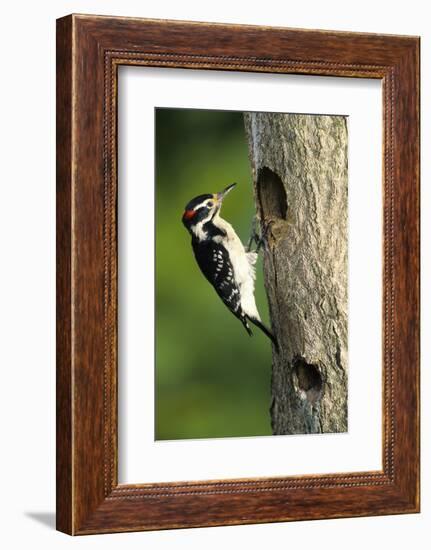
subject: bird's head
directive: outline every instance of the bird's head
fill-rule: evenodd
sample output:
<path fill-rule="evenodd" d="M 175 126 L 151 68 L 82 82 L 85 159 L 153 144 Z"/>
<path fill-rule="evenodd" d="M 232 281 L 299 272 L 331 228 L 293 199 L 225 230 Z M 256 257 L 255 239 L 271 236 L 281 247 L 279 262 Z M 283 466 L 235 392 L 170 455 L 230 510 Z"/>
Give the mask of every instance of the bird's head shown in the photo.
<path fill-rule="evenodd" d="M 206 194 L 200 195 L 191 200 L 186 206 L 182 218 L 182 222 L 189 231 L 192 231 L 194 227 L 203 225 L 213 219 L 219 213 L 224 199 L 229 192 L 235 187 L 236 183 L 233 183 L 227 187 L 221 192 L 213 194 Z"/>

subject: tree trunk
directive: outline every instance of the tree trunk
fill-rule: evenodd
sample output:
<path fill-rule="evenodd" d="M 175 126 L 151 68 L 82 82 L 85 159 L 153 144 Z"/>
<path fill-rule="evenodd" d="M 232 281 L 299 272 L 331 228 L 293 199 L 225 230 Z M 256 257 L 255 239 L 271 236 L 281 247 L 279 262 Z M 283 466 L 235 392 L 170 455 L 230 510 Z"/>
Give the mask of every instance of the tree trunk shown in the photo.
<path fill-rule="evenodd" d="M 264 256 L 264 279 L 269 305 L 272 328 L 280 346 L 279 354 L 273 350 L 271 419 L 273 434 L 347 432 L 347 340 L 348 336 L 347 269 L 347 118 L 340 116 L 275 114 L 267 113 L 245 113 L 245 123 L 253 174 L 256 208 L 262 232 L 266 232 Z"/>

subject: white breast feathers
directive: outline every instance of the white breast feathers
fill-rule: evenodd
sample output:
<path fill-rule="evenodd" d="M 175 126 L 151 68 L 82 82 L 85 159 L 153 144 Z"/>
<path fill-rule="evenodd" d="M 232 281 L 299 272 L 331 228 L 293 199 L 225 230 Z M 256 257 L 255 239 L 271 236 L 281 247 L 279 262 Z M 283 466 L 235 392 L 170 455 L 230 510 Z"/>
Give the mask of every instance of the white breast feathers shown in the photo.
<path fill-rule="evenodd" d="M 231 225 L 223 219 L 216 215 L 213 222 L 218 228 L 225 232 L 226 237 L 214 236 L 214 241 L 223 244 L 228 252 L 233 268 L 235 281 L 238 285 L 241 297 L 241 308 L 245 314 L 254 319 L 260 320 L 255 301 L 254 292 L 255 270 L 255 265 L 258 255 L 254 252 L 246 252 L 243 244 Z"/>

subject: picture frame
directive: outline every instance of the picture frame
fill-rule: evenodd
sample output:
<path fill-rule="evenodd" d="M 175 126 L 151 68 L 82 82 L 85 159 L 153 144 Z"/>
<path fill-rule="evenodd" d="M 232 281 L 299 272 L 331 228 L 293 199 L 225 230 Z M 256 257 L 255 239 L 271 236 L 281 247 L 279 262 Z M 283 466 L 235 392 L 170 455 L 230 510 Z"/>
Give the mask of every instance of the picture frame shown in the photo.
<path fill-rule="evenodd" d="M 72 535 L 115 532 L 407 513 L 419 512 L 419 37 L 369 34 L 81 15 L 68 15 L 57 21 L 57 529 Z M 381 79 L 383 92 L 383 301 L 382 305 L 383 409 L 382 470 L 278 477 L 223 479 L 206 481 L 164 482 L 128 485 L 118 483 L 117 286 L 117 77 L 119 65 L 271 73 Z"/>

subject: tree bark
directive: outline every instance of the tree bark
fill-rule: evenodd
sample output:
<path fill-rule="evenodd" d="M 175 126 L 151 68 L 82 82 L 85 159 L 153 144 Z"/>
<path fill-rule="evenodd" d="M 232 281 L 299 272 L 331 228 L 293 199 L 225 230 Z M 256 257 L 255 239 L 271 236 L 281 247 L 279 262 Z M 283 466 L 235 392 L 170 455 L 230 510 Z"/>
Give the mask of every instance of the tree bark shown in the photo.
<path fill-rule="evenodd" d="M 341 116 L 244 113 L 245 124 L 253 175 L 256 210 L 265 237 L 264 258 L 264 277 L 272 327 L 280 346 L 279 353 L 273 347 L 271 422 L 274 434 L 347 432 L 347 340 L 348 336 L 347 269 L 347 119 Z"/>

